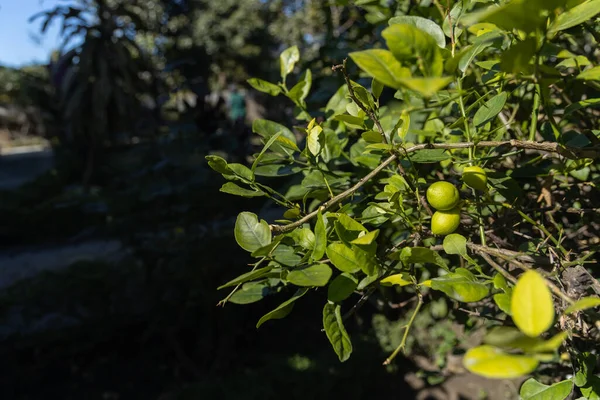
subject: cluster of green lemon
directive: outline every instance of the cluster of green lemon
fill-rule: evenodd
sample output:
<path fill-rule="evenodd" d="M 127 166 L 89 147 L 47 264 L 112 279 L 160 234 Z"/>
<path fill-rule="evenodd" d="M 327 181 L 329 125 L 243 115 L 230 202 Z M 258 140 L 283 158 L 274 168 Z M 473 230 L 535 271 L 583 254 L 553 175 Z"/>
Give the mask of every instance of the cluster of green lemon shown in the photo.
<path fill-rule="evenodd" d="M 431 219 L 431 229 L 433 234 L 438 235 L 447 235 L 453 233 L 458 227 L 460 223 L 460 196 L 459 192 L 455 186 L 449 182 L 441 181 L 433 184 L 428 188 L 426 195 L 428 201 L 431 206 L 437 210 L 433 215 Z M 476 166 L 464 167 L 462 178 L 464 183 L 471 188 L 482 191 L 487 190 L 487 173 L 481 168 Z"/>

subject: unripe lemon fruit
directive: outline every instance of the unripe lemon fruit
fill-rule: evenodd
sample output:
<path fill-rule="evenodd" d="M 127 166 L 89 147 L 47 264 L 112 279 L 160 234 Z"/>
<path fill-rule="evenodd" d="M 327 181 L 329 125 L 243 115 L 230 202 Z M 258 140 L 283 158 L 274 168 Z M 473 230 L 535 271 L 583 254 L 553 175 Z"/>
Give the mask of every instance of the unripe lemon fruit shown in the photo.
<path fill-rule="evenodd" d="M 426 196 L 428 201 L 431 206 L 438 210 L 449 210 L 453 208 L 458 204 L 460 197 L 457 188 L 449 182 L 440 181 L 433 184 L 427 189 Z"/>
<path fill-rule="evenodd" d="M 470 187 L 477 190 L 483 191 L 487 191 L 487 173 L 481 167 L 475 166 L 469 166 L 464 168 L 462 176 L 462 181 Z"/>
<path fill-rule="evenodd" d="M 431 229 L 433 234 L 438 235 L 447 235 L 453 233 L 458 227 L 460 223 L 460 209 L 461 208 L 457 207 L 450 210 L 444 211 L 436 211 L 433 215 L 431 219 Z"/>

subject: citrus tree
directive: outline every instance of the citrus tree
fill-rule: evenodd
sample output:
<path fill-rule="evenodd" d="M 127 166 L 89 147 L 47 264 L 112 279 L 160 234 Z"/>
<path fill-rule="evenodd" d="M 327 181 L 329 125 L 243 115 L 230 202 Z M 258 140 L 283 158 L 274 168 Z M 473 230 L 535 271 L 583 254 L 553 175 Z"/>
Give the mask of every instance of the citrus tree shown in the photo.
<path fill-rule="evenodd" d="M 365 15 L 386 16 L 380 42 L 373 48 L 355 52 L 331 69 L 346 81 L 321 110 L 309 110 L 305 104 L 312 87 L 311 70 L 295 74 L 300 55 L 295 46 L 280 53 L 281 81 L 273 83 L 251 78 L 248 83 L 261 92 L 288 98 L 295 106 L 297 123 L 291 128 L 269 120 L 254 120 L 253 130 L 265 143 L 249 167 L 207 155 L 208 164 L 227 180 L 220 191 L 243 197 L 266 197 L 281 207 L 280 219 L 268 222 L 249 212 L 239 213 L 234 230 L 236 242 L 256 260 L 247 272 L 218 288 L 230 291 L 221 303 L 249 304 L 273 295 L 285 300 L 257 322 L 257 329 L 268 321 L 286 317 L 301 298 L 323 291 L 322 327 L 340 361 L 348 360 L 354 347 L 344 323 L 370 298 L 376 297 L 389 306 L 406 310 L 406 321 L 396 348 L 383 363 L 390 364 L 399 353 L 406 350 L 414 323 L 423 313 L 434 313 L 433 304 L 448 304 L 441 318 L 460 325 L 466 336 L 484 331 L 483 339 L 466 347 L 462 365 L 471 372 L 491 378 L 512 378 L 538 374 L 521 385 L 521 398 L 600 398 L 599 378 L 595 376 L 600 285 L 588 269 L 598 245 L 598 148 L 597 112 L 593 108 L 600 104 L 596 14 L 600 13 L 600 1 L 532 0 L 510 1 L 402 2 L 392 11 L 384 1 L 359 0 L 354 3 L 365 8 Z M 276 177 L 290 177 L 285 185 Z"/>

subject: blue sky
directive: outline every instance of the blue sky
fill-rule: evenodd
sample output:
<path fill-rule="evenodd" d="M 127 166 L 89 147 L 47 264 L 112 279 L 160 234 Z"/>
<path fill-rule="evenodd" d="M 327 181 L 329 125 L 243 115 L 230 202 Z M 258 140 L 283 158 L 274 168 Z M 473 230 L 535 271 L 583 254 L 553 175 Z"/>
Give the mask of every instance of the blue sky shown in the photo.
<path fill-rule="evenodd" d="M 59 45 L 60 41 L 58 35 L 59 27 L 56 22 L 50 27 L 45 36 L 40 35 L 39 30 L 41 19 L 32 23 L 28 22 L 29 17 L 39 12 L 51 8 L 60 2 L 56 0 L 0 0 L 0 65 L 9 66 L 18 66 L 38 62 L 47 62 L 51 51 Z"/>

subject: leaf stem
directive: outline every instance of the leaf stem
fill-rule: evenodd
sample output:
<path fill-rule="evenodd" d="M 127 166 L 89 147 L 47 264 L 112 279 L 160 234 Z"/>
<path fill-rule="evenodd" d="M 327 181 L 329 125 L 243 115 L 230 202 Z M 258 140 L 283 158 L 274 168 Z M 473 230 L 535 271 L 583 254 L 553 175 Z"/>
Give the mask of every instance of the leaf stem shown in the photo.
<path fill-rule="evenodd" d="M 394 351 L 383 363 L 383 365 L 389 365 L 395 358 L 399 353 L 401 351 L 405 348 L 406 343 L 410 329 L 423 303 L 423 299 L 421 294 L 422 293 L 418 292 L 418 302 L 414 311 L 410 318 L 409 322 L 405 327 L 404 334 L 401 341 L 399 345 Z"/>
<path fill-rule="evenodd" d="M 531 121 L 529 137 L 529 141 L 534 141 L 537 130 L 538 115 L 540 102 L 540 85 L 536 83 L 534 87 L 533 108 L 531 116 Z"/>

